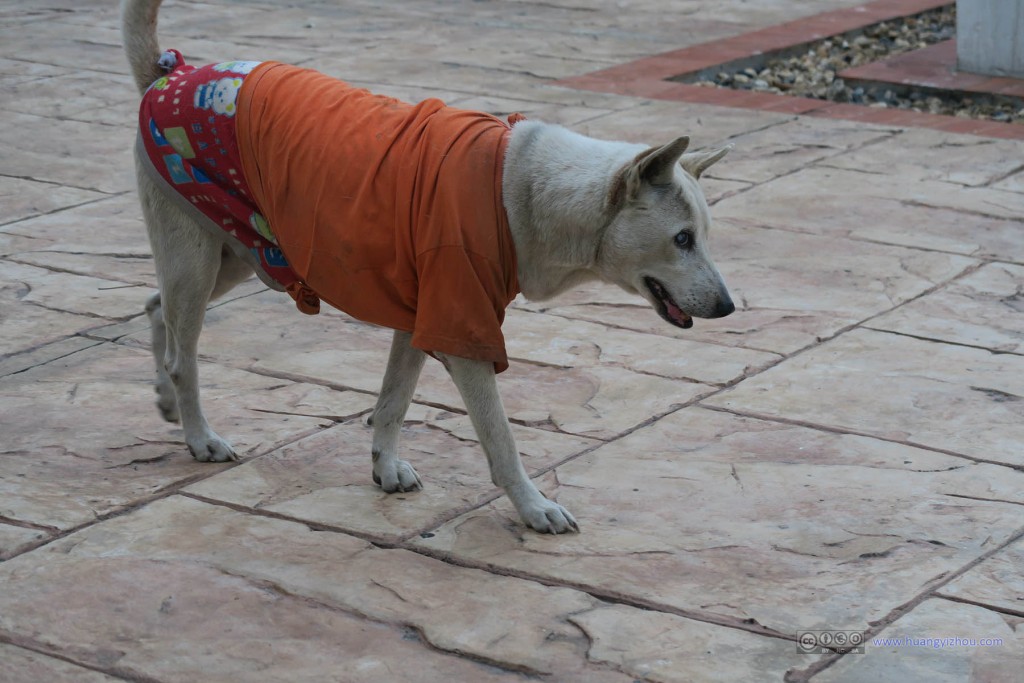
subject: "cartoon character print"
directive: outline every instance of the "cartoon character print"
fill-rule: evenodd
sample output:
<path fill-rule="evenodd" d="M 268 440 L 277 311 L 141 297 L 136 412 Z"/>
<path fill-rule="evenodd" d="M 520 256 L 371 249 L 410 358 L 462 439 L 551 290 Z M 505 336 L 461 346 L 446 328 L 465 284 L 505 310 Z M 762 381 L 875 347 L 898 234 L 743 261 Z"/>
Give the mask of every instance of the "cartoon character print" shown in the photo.
<path fill-rule="evenodd" d="M 219 72 L 230 72 L 245 75 L 251 72 L 257 66 L 263 62 L 257 61 L 230 61 L 216 64 L 212 66 L 212 69 Z"/>
<path fill-rule="evenodd" d="M 235 126 L 238 105 L 237 98 L 244 79 L 260 62 L 234 61 L 200 67 L 185 65 L 179 54 L 171 50 L 163 68 L 171 71 L 155 81 L 144 98 L 140 118 L 146 151 L 156 171 L 213 223 L 250 250 L 258 267 L 273 280 L 288 288 L 298 280 L 278 246 L 271 227 L 252 202 L 249 189 L 240 171 Z"/>
<path fill-rule="evenodd" d="M 195 107 L 201 109 L 210 109 L 215 113 L 230 117 L 235 115 L 237 109 L 236 102 L 238 92 L 243 82 L 243 78 L 225 78 L 199 85 L 195 90 L 194 101 Z"/>
<path fill-rule="evenodd" d="M 269 241 L 273 244 L 277 244 L 276 238 L 270 228 L 269 224 L 261 214 L 254 212 L 250 215 L 249 220 L 250 226 L 260 235 Z"/>

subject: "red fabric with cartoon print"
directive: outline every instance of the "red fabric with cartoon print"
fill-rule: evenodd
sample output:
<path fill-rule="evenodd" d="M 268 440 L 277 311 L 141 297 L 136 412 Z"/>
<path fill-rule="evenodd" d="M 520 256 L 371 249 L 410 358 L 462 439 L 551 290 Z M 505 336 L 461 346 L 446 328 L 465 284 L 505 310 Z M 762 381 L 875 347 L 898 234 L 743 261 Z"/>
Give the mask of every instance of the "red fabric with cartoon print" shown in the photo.
<path fill-rule="evenodd" d="M 176 58 L 177 64 L 173 71 L 153 83 L 142 98 L 139 123 L 144 147 L 154 168 L 164 180 L 215 224 L 250 250 L 256 263 L 275 281 L 292 292 L 301 282 L 286 260 L 251 194 L 243 173 L 236 137 L 237 96 L 245 77 L 259 62 L 228 62 L 200 67 L 183 64 L 181 58 Z"/>

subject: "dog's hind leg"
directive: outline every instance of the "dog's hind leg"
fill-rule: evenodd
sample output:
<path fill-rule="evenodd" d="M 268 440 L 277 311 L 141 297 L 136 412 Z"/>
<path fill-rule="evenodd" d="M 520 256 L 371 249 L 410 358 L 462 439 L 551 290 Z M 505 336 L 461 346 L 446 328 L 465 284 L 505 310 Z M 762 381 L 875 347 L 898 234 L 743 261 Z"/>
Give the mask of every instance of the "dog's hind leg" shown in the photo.
<path fill-rule="evenodd" d="M 156 367 L 156 377 L 155 389 L 158 396 L 157 405 L 162 417 L 169 422 L 180 422 L 175 389 L 166 369 L 167 359 L 167 331 L 163 316 L 161 294 L 157 292 L 150 296 L 144 309 L 151 324 L 152 350 Z M 236 256 L 228 249 L 223 249 L 221 264 L 210 300 L 214 300 L 251 276 L 253 271 L 250 266 Z"/>
<path fill-rule="evenodd" d="M 150 298 L 146 308 L 153 330 L 153 348 L 157 369 L 158 404 L 166 419 L 180 418 L 189 450 L 198 461 L 219 461 L 238 459 L 230 444 L 211 430 L 202 412 L 199 398 L 197 348 L 206 306 L 214 294 L 222 294 L 246 277 L 251 272 L 216 238 L 168 199 L 146 174 L 139 172 L 138 176 L 141 202 L 153 251 L 160 293 Z"/>
<path fill-rule="evenodd" d="M 527 475 L 521 461 L 517 447 L 498 392 L 493 363 L 461 358 L 444 354 L 437 354 L 447 368 L 461 395 L 488 461 L 493 483 L 503 488 L 525 524 L 538 532 L 559 533 L 579 530 L 577 522 L 566 508 L 544 497 Z"/>
<path fill-rule="evenodd" d="M 411 333 L 396 331 L 393 338 L 388 364 L 379 398 L 370 420 L 373 427 L 372 457 L 373 461 L 373 480 L 387 492 L 402 492 L 422 489 L 422 483 L 414 468 L 407 462 L 397 458 L 400 431 L 426 356 L 424 352 L 411 346 Z"/>
<path fill-rule="evenodd" d="M 167 345 L 166 341 L 167 333 L 163 318 L 160 293 L 156 292 L 148 299 L 145 307 L 145 311 L 151 323 L 152 340 L 151 347 L 156 367 L 156 378 L 155 389 L 158 396 L 157 405 L 162 417 L 169 422 L 179 422 L 179 416 L 175 391 L 170 378 L 166 370 Z"/>

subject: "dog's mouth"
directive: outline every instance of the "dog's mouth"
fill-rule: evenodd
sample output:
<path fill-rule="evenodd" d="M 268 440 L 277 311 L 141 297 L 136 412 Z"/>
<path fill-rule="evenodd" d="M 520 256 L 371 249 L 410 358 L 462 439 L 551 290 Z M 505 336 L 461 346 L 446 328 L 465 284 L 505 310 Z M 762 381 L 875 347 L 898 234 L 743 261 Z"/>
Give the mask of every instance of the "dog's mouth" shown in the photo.
<path fill-rule="evenodd" d="M 685 329 L 691 328 L 693 324 L 692 318 L 680 308 L 668 293 L 665 287 L 656 279 L 649 277 L 645 277 L 644 282 L 657 303 L 656 309 L 661 317 L 672 324 Z"/>

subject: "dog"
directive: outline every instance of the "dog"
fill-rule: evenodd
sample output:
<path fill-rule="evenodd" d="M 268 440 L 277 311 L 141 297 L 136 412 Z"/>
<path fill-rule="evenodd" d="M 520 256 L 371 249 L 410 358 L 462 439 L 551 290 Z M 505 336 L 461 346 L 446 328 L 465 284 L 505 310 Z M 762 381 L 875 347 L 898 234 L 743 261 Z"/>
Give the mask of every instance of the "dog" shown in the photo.
<path fill-rule="evenodd" d="M 697 179 L 732 147 L 687 153 L 688 136 L 655 147 L 594 139 L 539 120 L 504 123 L 485 114 L 452 109 L 433 99 L 413 106 L 361 91 L 317 73 L 274 63 L 228 62 L 189 72 L 176 52 L 159 49 L 155 28 L 161 0 L 121 0 L 122 29 L 127 59 L 144 100 L 136 156 L 139 196 L 153 252 L 159 290 L 144 306 L 151 324 L 159 410 L 167 420 L 181 422 L 189 450 L 198 461 L 220 462 L 238 459 L 230 444 L 211 430 L 199 405 L 197 347 L 206 305 L 255 273 L 270 286 L 290 293 L 302 311 L 315 312 L 321 298 L 360 319 L 396 328 L 380 394 L 371 416 L 373 480 L 387 493 L 419 490 L 423 484 L 411 464 L 398 458 L 399 433 L 427 354 L 441 361 L 459 390 L 488 461 L 492 481 L 507 494 L 525 525 L 539 532 L 561 533 L 580 530 L 571 512 L 541 494 L 524 470 L 497 388 L 496 376 L 507 364 L 500 327 L 504 308 L 519 291 L 529 300 L 545 300 L 582 283 L 599 280 L 644 298 L 668 324 L 689 329 L 695 318 L 719 318 L 733 313 L 735 306 L 708 250 L 709 209 Z M 287 101 L 288 92 L 308 92 L 322 87 L 333 103 L 361 100 L 376 108 L 353 127 L 346 119 L 348 109 Z M 226 145 L 226 131 L 236 135 L 242 169 L 224 168 L 213 155 L 203 167 L 199 147 Z M 145 116 L 162 108 L 194 116 L 190 125 L 169 127 Z M 236 201 L 245 206 L 222 220 L 248 233 L 244 243 L 215 225 L 220 210 Z M 388 147 L 371 163 L 355 162 L 353 150 L 372 147 L 384 137 Z M 361 194 L 385 196 L 372 209 L 354 210 L 344 201 Z M 418 149 L 399 135 L 410 129 L 433 143 Z M 337 158 L 319 147 L 340 135 L 344 149 Z M 218 184 L 210 174 L 224 177 L 219 201 L 201 191 Z M 326 237 L 316 244 L 303 231 L 309 221 Z M 367 247 L 355 245 L 355 234 L 386 240 Z M 397 168 L 414 167 L 414 182 L 390 174 Z M 450 159 L 465 158 L 468 169 L 456 169 Z M 175 183 L 193 188 L 184 200 Z M 421 231 L 435 240 L 421 249 Z M 190 73 L 210 77 L 198 86 Z"/>

